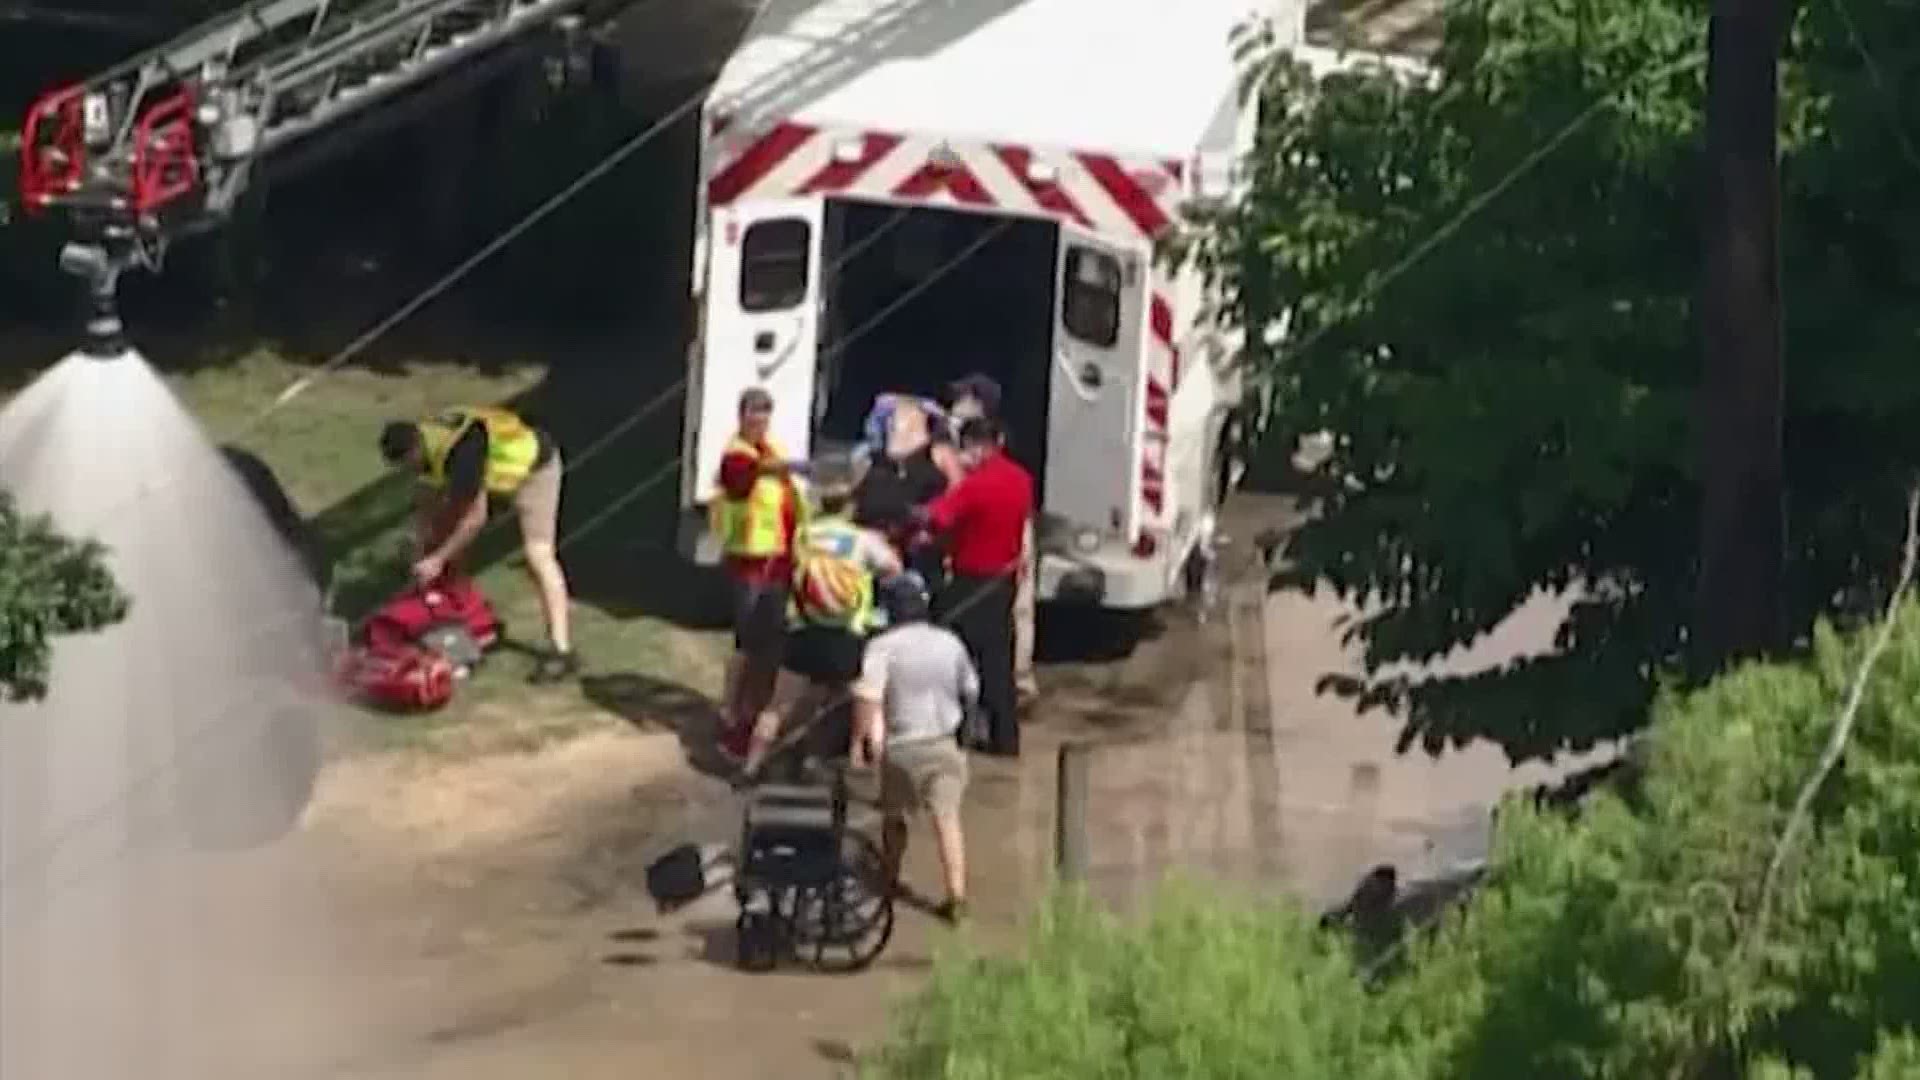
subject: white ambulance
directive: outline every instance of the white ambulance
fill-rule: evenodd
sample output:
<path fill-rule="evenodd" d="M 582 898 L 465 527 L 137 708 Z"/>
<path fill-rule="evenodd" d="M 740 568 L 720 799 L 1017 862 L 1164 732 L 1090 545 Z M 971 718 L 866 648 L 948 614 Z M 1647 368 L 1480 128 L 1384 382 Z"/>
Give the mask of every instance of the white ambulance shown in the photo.
<path fill-rule="evenodd" d="M 1211 324 L 1199 280 L 1156 267 L 1152 247 L 1190 201 L 1226 197 L 1233 163 L 1248 145 L 1254 118 L 1240 104 L 1231 34 L 1256 8 L 1251 0 L 767 0 L 704 103 L 694 289 L 700 327 L 691 351 L 684 439 L 681 550 L 704 565 L 719 559 L 705 514 L 742 389 L 763 385 L 776 399 L 773 435 L 796 458 L 855 441 L 878 393 L 937 394 L 954 379 L 979 371 L 1001 383 L 1011 452 L 1033 472 L 1039 497 L 1038 597 L 1129 610 L 1149 609 L 1181 594 L 1187 557 L 1200 545 L 1230 477 L 1224 436 L 1238 393 L 1234 343 Z"/>

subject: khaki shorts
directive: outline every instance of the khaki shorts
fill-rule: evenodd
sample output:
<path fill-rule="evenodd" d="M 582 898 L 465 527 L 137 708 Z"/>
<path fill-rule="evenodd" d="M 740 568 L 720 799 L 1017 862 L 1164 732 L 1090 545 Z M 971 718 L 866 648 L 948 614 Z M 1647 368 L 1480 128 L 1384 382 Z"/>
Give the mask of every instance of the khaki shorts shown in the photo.
<path fill-rule="evenodd" d="M 553 545 L 557 539 L 559 510 L 564 468 L 557 448 L 548 461 L 529 474 L 512 496 L 511 500 L 518 516 L 523 543 Z"/>
<path fill-rule="evenodd" d="M 906 817 L 918 809 L 939 816 L 958 816 L 968 777 L 967 757 L 952 738 L 942 737 L 887 747 L 883 763 L 881 800 L 883 815 L 892 818 Z"/>

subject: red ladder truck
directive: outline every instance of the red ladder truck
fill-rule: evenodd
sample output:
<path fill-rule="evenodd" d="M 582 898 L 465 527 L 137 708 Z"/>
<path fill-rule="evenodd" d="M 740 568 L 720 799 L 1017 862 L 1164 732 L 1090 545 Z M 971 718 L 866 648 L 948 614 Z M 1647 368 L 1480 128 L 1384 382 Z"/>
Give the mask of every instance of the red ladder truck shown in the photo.
<path fill-rule="evenodd" d="M 117 280 L 126 269 L 158 270 L 171 240 L 224 222 L 257 170 L 314 148 L 323 132 L 335 132 L 379 107 L 426 106 L 433 92 L 458 92 L 529 48 L 573 48 L 579 42 L 581 0 L 258 0 L 192 27 L 171 40 L 84 82 L 48 92 L 28 110 L 20 136 L 20 202 L 26 215 L 64 214 L 73 238 L 59 254 L 62 269 L 87 281 L 91 296 L 90 347 L 118 353 L 120 327 L 113 303 Z"/>

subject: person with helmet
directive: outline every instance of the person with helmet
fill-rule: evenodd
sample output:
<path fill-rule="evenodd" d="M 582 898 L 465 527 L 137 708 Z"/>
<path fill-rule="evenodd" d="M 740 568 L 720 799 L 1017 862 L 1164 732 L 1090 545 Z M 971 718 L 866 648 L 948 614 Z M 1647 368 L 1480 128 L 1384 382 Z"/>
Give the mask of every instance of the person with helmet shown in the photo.
<path fill-rule="evenodd" d="M 875 584 L 901 573 L 901 560 L 883 536 L 852 521 L 856 471 L 851 460 L 839 456 L 817 463 L 812 471 L 817 512 L 801 525 L 793 546 L 793 578 L 789 593 L 785 648 L 773 707 L 763 711 L 753 733 L 743 772 L 750 777 L 758 773 L 782 729 L 789 724 L 811 724 L 838 704 L 831 695 L 846 691 L 860 675 L 865 637 L 877 623 Z"/>
<path fill-rule="evenodd" d="M 734 652 L 727 670 L 722 702 L 723 752 L 737 761 L 747 755 L 755 722 L 773 697 L 784 640 L 787 595 L 793 571 L 792 544 L 806 512 L 806 504 L 795 481 L 790 461 L 769 433 L 775 401 L 766 389 L 750 386 L 738 399 L 738 429 L 723 451 L 718 474 L 718 488 L 710 502 L 710 530 L 721 546 L 725 571 L 733 587 Z"/>
<path fill-rule="evenodd" d="M 489 497 L 511 502 L 518 517 L 525 561 L 536 584 L 552 647 L 531 672 L 535 683 L 557 682 L 579 672 L 570 636 L 570 601 L 566 577 L 557 556 L 558 519 L 564 466 L 554 438 L 504 408 L 458 407 L 421 420 L 389 422 L 380 434 L 379 448 L 388 465 L 414 474 L 424 489 L 418 530 L 422 553 L 412 566 L 413 577 L 422 587 L 435 582 L 469 547 L 486 524 Z"/>

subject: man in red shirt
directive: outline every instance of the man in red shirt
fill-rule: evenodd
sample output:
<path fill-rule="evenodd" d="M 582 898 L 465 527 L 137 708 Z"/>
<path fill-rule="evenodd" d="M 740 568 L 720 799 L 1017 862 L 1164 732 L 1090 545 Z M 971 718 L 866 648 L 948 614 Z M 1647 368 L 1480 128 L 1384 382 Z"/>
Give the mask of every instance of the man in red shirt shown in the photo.
<path fill-rule="evenodd" d="M 738 432 L 723 453 L 718 474 L 719 489 L 713 501 L 713 530 L 724 551 L 724 566 L 734 588 L 734 655 L 728 670 L 722 712 L 726 731 L 721 748 L 731 756 L 745 757 L 755 721 L 771 700 L 784 644 L 786 601 L 793 571 L 792 544 L 801 522 L 802 502 L 791 478 L 789 461 L 768 435 L 774 400 L 764 389 L 752 388 L 741 394 Z"/>
<path fill-rule="evenodd" d="M 960 482 L 929 504 L 924 512 L 931 529 L 949 538 L 952 575 L 940 603 L 941 617 L 965 642 L 981 677 L 980 705 L 988 713 L 989 745 L 977 748 L 999 756 L 1018 756 L 1020 743 L 1014 684 L 1013 612 L 1016 580 L 1021 565 L 1024 539 L 1034 508 L 1034 483 L 1029 473 L 1003 451 L 998 422 L 986 416 L 968 420 L 959 433 L 960 455 L 967 472 Z"/>

